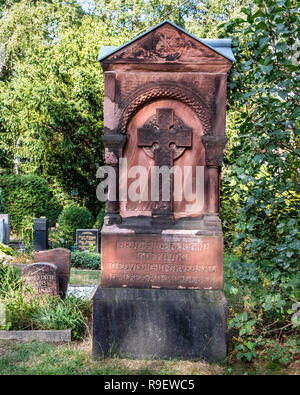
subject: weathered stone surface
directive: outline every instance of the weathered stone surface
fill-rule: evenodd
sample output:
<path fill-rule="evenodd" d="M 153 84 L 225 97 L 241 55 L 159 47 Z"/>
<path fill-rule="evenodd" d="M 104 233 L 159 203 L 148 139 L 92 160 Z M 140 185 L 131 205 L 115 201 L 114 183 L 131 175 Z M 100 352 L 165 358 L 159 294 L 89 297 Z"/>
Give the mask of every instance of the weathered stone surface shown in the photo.
<path fill-rule="evenodd" d="M 128 287 L 188 289 L 222 289 L 223 277 L 223 234 L 206 236 L 196 235 L 192 232 L 183 234 L 170 230 L 168 234 L 135 234 L 120 232 L 102 233 L 101 276 L 101 287 Z"/>
<path fill-rule="evenodd" d="M 223 56 L 200 42 L 194 38 L 167 22 L 166 22 L 142 37 L 135 40 L 111 55 L 102 61 L 102 65 L 105 70 L 112 70 L 111 65 L 118 65 L 119 69 L 123 69 L 125 65 L 131 65 L 137 69 L 142 65 L 146 68 L 153 70 L 158 66 L 165 71 L 170 70 L 202 71 L 207 72 L 215 71 L 216 67 L 222 72 L 228 72 L 231 66 L 231 62 Z"/>
<path fill-rule="evenodd" d="M 0 330 L 0 340 L 14 340 L 27 342 L 36 341 L 41 341 L 51 343 L 60 343 L 62 342 L 67 343 L 71 343 L 71 328 L 66 330 L 33 330 L 5 331 Z"/>
<path fill-rule="evenodd" d="M 204 191 L 204 200 L 203 204 L 195 199 L 191 201 L 187 201 L 182 190 L 180 198 L 176 200 L 172 197 L 170 201 L 151 201 L 151 181 L 150 176 L 152 167 L 167 165 L 170 167 L 175 166 L 181 170 L 182 176 L 189 173 L 183 167 L 190 166 L 192 170 L 190 175 L 194 194 L 197 175 L 196 170 L 196 166 L 205 166 L 205 154 L 203 145 L 201 142 L 201 137 L 204 133 L 203 126 L 194 111 L 188 106 L 178 100 L 159 100 L 146 103 L 140 110 L 133 114 L 128 125 L 126 133 L 128 141 L 124 148 L 122 157 L 127 160 L 127 170 L 122 168 L 120 173 L 121 189 L 125 189 L 124 182 L 128 176 L 128 172 L 134 165 L 142 166 L 149 175 L 146 195 L 149 196 L 147 200 L 132 201 L 128 193 L 126 195 L 126 200 L 120 202 L 120 214 L 123 218 L 131 216 L 151 216 L 158 208 L 163 209 L 164 206 L 168 212 L 172 210 L 174 218 L 195 217 L 202 215 L 205 211 L 206 207 L 206 188 Z M 174 113 L 174 129 L 181 132 L 188 131 L 188 140 L 184 142 L 186 147 L 181 146 L 178 140 L 169 153 L 169 164 L 165 162 L 167 158 L 164 152 L 162 154 L 159 146 L 157 149 L 141 145 L 140 130 L 149 131 L 149 136 L 154 133 L 150 133 L 154 128 L 157 118 L 156 114 L 160 108 L 171 108 Z M 135 179 L 128 179 L 127 185 L 127 189 L 130 188 Z M 204 182 L 205 184 L 206 170 L 204 167 Z M 169 136 L 173 135 L 169 132 Z M 169 143 L 173 143 L 170 139 Z M 158 144 L 159 140 L 155 142 Z"/>
<path fill-rule="evenodd" d="M 56 248 L 56 249 L 41 251 L 34 251 L 34 262 L 50 262 L 56 266 L 57 270 L 58 281 L 59 287 L 59 294 L 64 298 L 66 295 L 69 281 L 70 273 L 70 250 L 63 248 Z"/>
<path fill-rule="evenodd" d="M 38 294 L 42 296 L 47 294 L 53 296 L 58 295 L 58 283 L 57 270 L 56 266 L 51 263 L 42 262 L 44 263 L 36 263 L 28 265 L 22 270 L 22 281 L 25 286 L 29 286 L 39 293 Z"/>
<path fill-rule="evenodd" d="M 101 234 L 102 272 L 101 283 L 103 287 L 125 286 L 179 288 L 222 289 L 223 241 L 219 217 L 220 169 L 225 142 L 226 86 L 226 72 L 230 70 L 231 60 L 167 21 L 100 60 L 105 74 L 104 123 L 105 162 L 116 170 L 117 185 L 116 200 L 106 200 L 106 215 Z M 208 245 L 208 250 L 187 252 L 179 250 L 176 255 L 170 251 L 150 249 L 119 249 L 120 242 L 125 236 L 141 243 L 150 241 L 152 232 L 156 243 L 173 244 L 181 239 L 190 244 Z M 160 177 L 158 199 L 152 197 L 152 170 L 154 166 L 179 169 L 179 178 L 170 175 L 170 200 L 164 200 L 162 190 L 165 185 Z M 128 191 L 135 186 L 136 178 L 127 176 L 134 166 L 140 166 L 148 177 L 148 182 L 140 187 L 140 197 L 132 199 Z M 188 227 L 178 225 L 179 221 L 185 221 L 188 217 L 198 224 L 191 233 Z M 201 196 L 188 199 L 185 193 L 190 185 L 189 197 L 195 195 L 198 183 Z M 183 188 L 175 198 L 174 187 L 181 183 Z M 118 167 L 120 159 L 126 161 L 128 167 Z M 184 180 L 187 173 L 189 181 Z"/>
<path fill-rule="evenodd" d="M 180 290 L 173 290 L 121 289 L 115 288 L 105 289 L 98 287 L 93 299 L 93 356 L 106 356 L 112 348 L 121 357 L 138 358 L 164 358 L 203 359 L 209 361 L 225 360 L 227 348 L 226 339 L 227 303 L 222 291 Z"/>
<path fill-rule="evenodd" d="M 104 72 L 104 143 L 106 164 L 115 170 L 116 189 L 110 179 L 104 224 L 101 233 L 101 284 L 94 296 L 94 308 L 93 349 L 94 355 L 107 355 L 112 348 L 124 356 L 139 358 L 202 358 L 209 361 L 225 359 L 226 355 L 226 300 L 222 292 L 223 272 L 223 237 L 219 215 L 220 185 L 220 169 L 225 142 L 226 88 L 227 73 L 231 67 L 233 56 L 226 56 L 231 52 L 227 40 L 217 40 L 222 49 L 215 50 L 208 43 L 195 38 L 170 22 L 165 21 L 128 43 L 100 57 L 101 65 Z M 173 174 L 167 179 L 160 175 L 152 189 L 152 171 L 163 167 Z M 146 181 L 141 185 L 137 180 L 136 167 Z M 170 198 L 163 197 L 166 185 L 170 185 Z M 183 187 L 175 192 L 175 186 Z"/>

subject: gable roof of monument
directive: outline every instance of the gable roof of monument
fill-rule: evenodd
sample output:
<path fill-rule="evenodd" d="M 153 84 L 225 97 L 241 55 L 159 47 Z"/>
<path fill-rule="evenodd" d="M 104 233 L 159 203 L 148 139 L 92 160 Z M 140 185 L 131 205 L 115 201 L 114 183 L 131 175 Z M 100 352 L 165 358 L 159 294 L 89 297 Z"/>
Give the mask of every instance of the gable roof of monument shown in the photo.
<path fill-rule="evenodd" d="M 172 22 L 168 20 L 164 20 L 164 21 L 156 25 L 150 29 L 143 33 L 126 43 L 120 46 L 102 46 L 99 53 L 97 60 L 100 62 L 104 60 L 110 56 L 141 38 L 145 36 L 159 27 L 165 24 L 168 24 L 174 27 L 207 47 L 226 58 L 231 61 L 235 61 L 234 55 L 233 55 L 231 47 L 231 38 L 221 39 L 200 39 L 178 26 Z"/>

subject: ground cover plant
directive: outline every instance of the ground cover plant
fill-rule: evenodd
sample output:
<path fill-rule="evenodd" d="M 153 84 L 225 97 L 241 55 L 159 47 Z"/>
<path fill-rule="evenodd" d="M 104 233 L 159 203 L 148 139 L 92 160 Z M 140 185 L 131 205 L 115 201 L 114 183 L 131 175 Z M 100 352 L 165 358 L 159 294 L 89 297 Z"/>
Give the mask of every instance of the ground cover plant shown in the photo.
<path fill-rule="evenodd" d="M 82 339 L 88 329 L 88 323 L 91 313 L 91 302 L 83 299 L 72 296 L 68 296 L 63 300 L 58 296 L 40 296 L 29 287 L 24 286 L 20 277 L 20 272 L 9 265 L 5 265 L 0 261 L 0 302 L 5 309 L 6 313 L 6 324 L 3 329 L 19 330 L 40 329 L 72 329 L 72 335 L 73 339 Z"/>

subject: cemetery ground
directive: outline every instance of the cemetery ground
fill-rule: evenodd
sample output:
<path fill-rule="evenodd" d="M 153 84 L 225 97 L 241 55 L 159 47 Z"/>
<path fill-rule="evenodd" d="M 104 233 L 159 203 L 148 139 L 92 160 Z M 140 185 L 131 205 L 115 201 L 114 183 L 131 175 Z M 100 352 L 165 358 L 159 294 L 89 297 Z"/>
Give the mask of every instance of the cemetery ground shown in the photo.
<path fill-rule="evenodd" d="M 112 351 L 108 358 L 93 359 L 92 354 L 91 326 L 90 321 L 84 338 L 80 340 L 74 340 L 69 344 L 50 344 L 42 342 L 34 342 L 26 343 L 14 341 L 0 341 L 0 375 L 25 375 L 29 374 L 38 375 L 81 375 L 85 374 L 92 375 L 120 374 L 129 375 L 165 375 L 169 374 L 180 375 L 241 375 L 245 374 L 254 375 L 275 374 L 294 375 L 300 373 L 299 364 L 299 356 L 295 356 L 287 365 L 265 358 L 254 359 L 250 362 L 237 360 L 233 347 L 232 338 L 235 334 L 230 332 L 229 352 L 227 360 L 221 363 L 207 363 L 200 361 L 171 359 L 167 360 L 136 360 L 120 357 Z M 228 299 L 229 311 L 233 310 L 243 312 L 245 302 L 231 292 L 232 282 L 230 276 L 230 268 L 235 259 L 234 255 L 224 254 L 224 289 Z M 99 284 L 100 270 L 82 269 L 71 267 L 70 285 L 74 287 L 93 286 Z M 21 276 L 21 268 L 15 269 L 17 275 Z"/>

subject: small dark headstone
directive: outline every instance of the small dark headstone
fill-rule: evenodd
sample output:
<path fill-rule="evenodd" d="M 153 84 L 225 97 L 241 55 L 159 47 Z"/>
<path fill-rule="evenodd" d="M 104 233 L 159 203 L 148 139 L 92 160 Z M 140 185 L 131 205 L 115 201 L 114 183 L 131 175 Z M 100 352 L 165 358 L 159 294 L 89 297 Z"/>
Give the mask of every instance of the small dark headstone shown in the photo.
<path fill-rule="evenodd" d="M 76 232 L 76 239 L 77 249 L 80 251 L 88 251 L 99 252 L 99 233 L 98 229 L 77 229 Z"/>
<path fill-rule="evenodd" d="M 1 242 L 6 245 L 9 245 L 10 241 L 10 227 L 9 214 L 0 214 L 0 242 Z M 2 227 L 1 225 L 2 219 L 3 221 Z M 4 241 L 1 241 L 2 240 Z"/>
<path fill-rule="evenodd" d="M 42 296 L 47 294 L 53 296 L 58 295 L 58 283 L 57 270 L 56 266 L 51 263 L 42 262 L 44 263 L 37 263 L 31 264 L 25 267 L 22 272 L 22 278 L 24 286 L 29 286 L 38 292 L 38 294 Z"/>
<path fill-rule="evenodd" d="M 70 250 L 63 248 L 57 248 L 52 250 L 36 251 L 34 253 L 34 262 L 51 262 L 57 269 L 59 293 L 63 298 L 65 297 L 67 292 L 70 274 Z"/>
<path fill-rule="evenodd" d="M 34 219 L 34 230 L 33 234 L 34 244 L 34 249 L 35 251 L 39 251 L 46 250 L 48 247 L 48 227 L 47 218 L 37 218 L 39 219 Z"/>
<path fill-rule="evenodd" d="M 6 325 L 6 309 L 4 303 L 1 303 L 0 301 L 0 327 Z"/>

